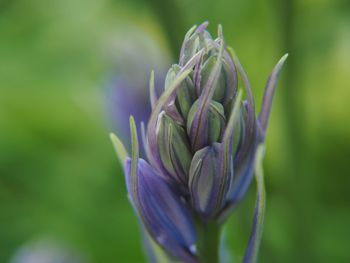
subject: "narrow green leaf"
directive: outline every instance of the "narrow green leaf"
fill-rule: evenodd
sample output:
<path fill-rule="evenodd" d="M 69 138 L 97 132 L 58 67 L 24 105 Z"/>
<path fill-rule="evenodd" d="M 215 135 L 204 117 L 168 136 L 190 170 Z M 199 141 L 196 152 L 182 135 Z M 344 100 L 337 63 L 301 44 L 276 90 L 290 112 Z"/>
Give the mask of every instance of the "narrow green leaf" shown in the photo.
<path fill-rule="evenodd" d="M 124 162 L 127 156 L 129 155 L 123 144 L 119 138 L 113 133 L 110 133 L 110 138 L 114 147 L 116 153 L 118 158 L 122 165 L 123 165 Z"/>
<path fill-rule="evenodd" d="M 130 128 L 132 145 L 131 162 L 131 181 L 133 193 L 135 197 L 134 200 L 137 200 L 137 180 L 137 168 L 139 156 L 139 145 L 136 126 L 133 116 L 130 116 Z"/>
<path fill-rule="evenodd" d="M 155 70 L 152 70 L 150 76 L 149 84 L 150 94 L 150 100 L 152 109 L 153 109 L 157 101 L 157 98 L 155 88 L 154 71 Z"/>
<path fill-rule="evenodd" d="M 257 185 L 256 195 L 256 201 L 253 225 L 250 237 L 244 258 L 242 263 L 253 263 L 257 262 L 258 253 L 261 241 L 262 236 L 264 219 L 265 211 L 266 195 L 264 181 L 263 164 L 262 166 L 265 149 L 264 144 L 260 144 L 257 149 L 255 160 L 255 177 Z"/>
<path fill-rule="evenodd" d="M 275 89 L 278 81 L 281 70 L 289 54 L 285 54 L 279 61 L 274 68 L 268 79 L 265 90 L 264 95 L 263 103 L 262 104 L 258 119 L 265 134 L 267 127 L 270 113 L 272 104 L 272 100 L 274 96 Z"/>

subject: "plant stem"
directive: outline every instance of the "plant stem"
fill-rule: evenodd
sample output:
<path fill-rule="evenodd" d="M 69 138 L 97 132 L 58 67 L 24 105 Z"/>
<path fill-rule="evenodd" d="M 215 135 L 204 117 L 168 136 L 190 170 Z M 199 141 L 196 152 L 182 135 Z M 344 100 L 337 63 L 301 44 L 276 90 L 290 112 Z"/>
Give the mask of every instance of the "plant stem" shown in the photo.
<path fill-rule="evenodd" d="M 220 225 L 214 222 L 208 222 L 204 223 L 198 224 L 198 253 L 200 261 L 200 263 L 219 263 L 219 253 L 220 231 Z"/>

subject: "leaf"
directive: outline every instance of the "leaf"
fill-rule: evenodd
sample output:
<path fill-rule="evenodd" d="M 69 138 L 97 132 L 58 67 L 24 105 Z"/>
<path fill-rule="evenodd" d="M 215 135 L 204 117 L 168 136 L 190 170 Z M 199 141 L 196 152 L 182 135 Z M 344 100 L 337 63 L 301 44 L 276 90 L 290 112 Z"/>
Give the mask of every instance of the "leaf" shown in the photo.
<path fill-rule="evenodd" d="M 265 90 L 264 95 L 263 101 L 258 119 L 262 129 L 263 135 L 264 137 L 265 135 L 266 129 L 268 124 L 269 116 L 272 104 L 272 101 L 277 83 L 281 70 L 289 54 L 285 54 L 279 61 L 274 68 L 268 79 Z"/>
<path fill-rule="evenodd" d="M 264 181 L 263 167 L 262 165 L 265 148 L 264 144 L 260 144 L 257 148 L 256 156 L 255 161 L 255 178 L 257 183 L 256 202 L 252 229 L 250 237 L 248 244 L 243 261 L 243 263 L 253 263 L 257 262 L 257 258 L 262 236 L 265 211 L 265 207 L 266 197 Z"/>

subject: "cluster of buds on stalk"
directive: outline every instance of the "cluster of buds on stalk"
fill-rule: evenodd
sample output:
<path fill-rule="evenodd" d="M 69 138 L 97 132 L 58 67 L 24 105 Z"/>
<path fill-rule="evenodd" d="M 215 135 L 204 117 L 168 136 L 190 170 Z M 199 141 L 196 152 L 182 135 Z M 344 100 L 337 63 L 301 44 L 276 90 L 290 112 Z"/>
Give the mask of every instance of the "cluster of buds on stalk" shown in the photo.
<path fill-rule="evenodd" d="M 269 77 L 260 114 L 256 119 L 252 93 L 248 79 L 238 59 L 232 50 L 225 45 L 221 26 L 218 27 L 218 37 L 214 40 L 206 29 L 208 22 L 192 27 L 186 35 L 181 49 L 179 63 L 172 66 L 167 73 L 163 91 L 158 97 L 154 88 L 154 75 L 152 71 L 150 81 L 150 99 L 152 110 L 146 129 L 143 128 L 143 144 L 147 157 L 147 161 L 139 157 L 139 141 L 137 137 L 136 124 L 131 116 L 130 121 L 132 144 L 132 153 L 128 154 L 120 140 L 112 133 L 112 140 L 119 157 L 124 164 L 127 189 L 130 200 L 150 240 L 162 248 L 173 259 L 191 263 L 218 262 L 217 246 L 220 227 L 247 191 L 252 180 L 257 149 L 264 141 L 275 86 L 281 68 L 287 56 L 280 60 Z M 248 253 L 254 253 L 255 227 L 260 220 L 254 219 L 252 239 L 247 249 Z M 255 216 L 259 216 L 262 197 L 258 196 Z M 251 256 L 247 255 L 244 262 L 250 262 Z"/>

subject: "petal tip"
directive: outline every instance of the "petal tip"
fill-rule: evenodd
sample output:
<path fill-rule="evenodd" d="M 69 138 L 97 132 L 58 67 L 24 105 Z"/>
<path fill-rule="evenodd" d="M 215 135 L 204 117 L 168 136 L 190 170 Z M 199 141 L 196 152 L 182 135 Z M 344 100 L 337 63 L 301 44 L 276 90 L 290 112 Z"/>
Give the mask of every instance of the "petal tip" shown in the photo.
<path fill-rule="evenodd" d="M 196 31 L 196 33 L 200 33 L 199 34 L 204 32 L 206 29 L 209 23 L 207 20 L 205 21 L 201 24 L 199 25 Z"/>

